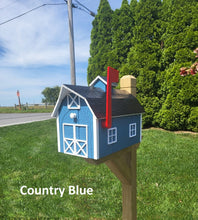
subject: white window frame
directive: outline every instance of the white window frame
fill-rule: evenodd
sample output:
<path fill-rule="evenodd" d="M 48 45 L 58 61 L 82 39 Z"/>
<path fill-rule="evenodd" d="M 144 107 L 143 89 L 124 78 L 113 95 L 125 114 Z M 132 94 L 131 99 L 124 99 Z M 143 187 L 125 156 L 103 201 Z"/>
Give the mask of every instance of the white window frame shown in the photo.
<path fill-rule="evenodd" d="M 112 144 L 117 142 L 117 127 L 114 127 L 107 130 L 107 139 L 108 145 Z"/>
<path fill-rule="evenodd" d="M 67 105 L 68 109 L 80 109 L 80 97 L 74 94 L 76 96 L 72 97 L 69 93 L 67 96 Z M 74 104 L 76 106 L 71 106 Z"/>
<path fill-rule="evenodd" d="M 133 123 L 129 124 L 129 137 L 135 137 L 136 135 L 136 127 L 137 129 L 136 123 Z"/>

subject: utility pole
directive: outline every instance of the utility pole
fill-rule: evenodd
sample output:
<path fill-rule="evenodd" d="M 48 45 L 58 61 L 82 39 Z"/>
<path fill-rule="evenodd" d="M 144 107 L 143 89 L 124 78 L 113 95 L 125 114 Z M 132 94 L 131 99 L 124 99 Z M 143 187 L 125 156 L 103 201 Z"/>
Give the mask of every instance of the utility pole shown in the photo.
<path fill-rule="evenodd" d="M 88 13 L 94 17 L 97 15 L 82 4 L 77 0 L 75 0 L 78 4 L 82 6 L 84 9 L 81 8 L 77 5 L 72 4 L 72 0 L 64 0 L 68 6 L 68 12 L 69 28 L 69 32 L 70 50 L 70 61 L 71 79 L 71 83 L 72 85 L 76 85 L 76 78 L 75 61 L 75 56 L 74 39 L 73 21 L 73 14 L 72 7 L 77 8 L 84 11 Z"/>
<path fill-rule="evenodd" d="M 71 74 L 71 83 L 72 85 L 76 85 L 76 81 L 75 64 L 75 55 L 74 42 L 74 38 L 73 23 L 73 19 L 72 4 L 72 0 L 68 0 L 67 3 L 68 1 L 68 10 L 69 26 L 69 30 L 70 46 L 70 64 L 71 68 L 70 66 Z"/>

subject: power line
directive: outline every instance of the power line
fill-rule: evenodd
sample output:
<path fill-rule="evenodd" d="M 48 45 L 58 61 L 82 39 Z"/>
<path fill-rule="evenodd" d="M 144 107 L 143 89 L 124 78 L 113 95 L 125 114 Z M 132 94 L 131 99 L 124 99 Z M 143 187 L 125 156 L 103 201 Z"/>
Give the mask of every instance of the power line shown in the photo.
<path fill-rule="evenodd" d="M 73 0 L 63 0 L 66 2 L 64 3 L 50 4 L 43 4 L 21 14 L 15 17 L 1 23 L 0 24 L 1 25 L 2 25 L 14 20 L 27 14 L 42 7 L 49 5 L 65 5 L 65 3 L 68 5 L 68 9 L 69 23 L 70 43 L 70 47 L 71 67 L 71 81 L 74 86 L 76 84 L 75 67 L 75 61 L 74 44 L 73 26 L 73 19 L 72 8 L 76 8 L 84 11 L 94 17 L 95 17 L 95 13 L 90 10 L 85 6 L 78 1 L 76 0 L 77 3 L 83 7 L 84 8 L 79 7 L 77 4 L 73 4 L 72 1 Z"/>
<path fill-rule="evenodd" d="M 77 5 L 72 3 L 72 7 L 74 8 L 78 8 L 78 6 Z M 68 6 L 68 0 L 64 0 L 66 3 Z"/>
<path fill-rule="evenodd" d="M 68 1 L 67 0 L 63 0 L 66 2 L 64 3 L 54 3 L 50 4 L 50 3 L 43 4 L 25 12 L 17 16 L 7 20 L 1 23 L 0 24 L 1 25 L 3 25 L 14 20 L 27 14 L 40 8 L 46 6 L 62 5 L 68 4 Z M 75 8 L 76 8 L 85 12 L 89 14 L 94 17 L 95 17 L 95 13 L 90 10 L 85 6 L 80 3 L 80 2 L 76 0 L 77 3 L 85 8 L 85 9 L 82 8 L 75 4 L 72 4 L 72 7 Z"/>
<path fill-rule="evenodd" d="M 78 6 L 78 9 L 82 10 L 94 17 L 97 15 L 92 11 L 77 0 L 75 0 L 78 4 L 81 5 L 83 8 L 85 8 L 85 9 L 83 9 Z M 85 9 L 87 9 L 85 10 Z"/>
<path fill-rule="evenodd" d="M 1 23 L 0 24 L 1 25 L 3 25 L 16 19 L 21 17 L 25 15 L 42 7 L 47 6 L 62 5 L 68 4 L 68 1 L 67 0 L 63 0 L 66 2 L 64 3 L 46 3 L 31 9 L 32 10 L 29 10 L 17 16 L 7 20 Z M 95 17 L 96 14 L 89 9 L 77 0 L 75 0 L 78 4 L 82 6 L 83 8 L 80 7 L 76 4 L 72 4 L 72 7 L 75 8 L 76 8 L 85 12 L 89 14 L 94 17 Z M 11 5 L 8 5 L 4 7 L 10 6 Z M 86 9 L 83 9 L 84 8 Z"/>
<path fill-rule="evenodd" d="M 16 19 L 25 15 L 29 13 L 42 7 L 50 5 L 50 6 L 57 5 L 65 5 L 65 3 L 53 3 L 55 4 L 51 3 L 53 4 L 43 4 L 34 8 L 32 8 L 32 9 L 21 14 L 17 16 L 5 21 L 1 23 L 0 24 L 1 25 L 5 24 Z"/>
<path fill-rule="evenodd" d="M 78 6 L 77 5 L 77 9 L 78 9 L 85 12 L 86 13 L 94 17 L 95 17 L 95 14 L 94 13 L 92 14 L 84 9 Z"/>

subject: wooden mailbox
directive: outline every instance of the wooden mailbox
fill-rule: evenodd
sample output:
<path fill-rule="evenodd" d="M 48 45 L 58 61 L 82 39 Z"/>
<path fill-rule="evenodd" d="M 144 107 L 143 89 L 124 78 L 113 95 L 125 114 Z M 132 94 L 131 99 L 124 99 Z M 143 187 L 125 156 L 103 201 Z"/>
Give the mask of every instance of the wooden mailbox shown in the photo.
<path fill-rule="evenodd" d="M 136 204 L 133 199 L 136 199 L 136 150 L 141 141 L 141 129 L 143 108 L 135 97 L 136 91 L 134 84 L 135 78 L 131 76 L 125 76 L 121 78 L 120 89 L 114 89 L 115 83 L 118 83 L 119 78 L 118 71 L 108 66 L 107 73 L 107 77 L 98 76 L 87 86 L 62 85 L 58 100 L 51 117 L 56 117 L 57 121 L 57 129 L 58 151 L 63 153 L 86 158 L 87 162 L 95 164 L 105 163 L 120 180 L 123 185 L 123 219 L 136 219 L 136 210 Z M 134 210 L 129 211 L 132 205 Z"/>
<path fill-rule="evenodd" d="M 111 95 L 107 96 L 106 91 L 108 91 L 111 86 L 105 77 L 98 76 L 89 86 L 84 86 L 62 85 L 59 97 L 51 117 L 57 117 L 58 151 L 63 153 L 86 158 L 97 160 L 135 144 L 140 143 L 141 139 L 141 121 L 143 109 L 136 98 L 131 94 L 124 90 L 110 89 Z"/>

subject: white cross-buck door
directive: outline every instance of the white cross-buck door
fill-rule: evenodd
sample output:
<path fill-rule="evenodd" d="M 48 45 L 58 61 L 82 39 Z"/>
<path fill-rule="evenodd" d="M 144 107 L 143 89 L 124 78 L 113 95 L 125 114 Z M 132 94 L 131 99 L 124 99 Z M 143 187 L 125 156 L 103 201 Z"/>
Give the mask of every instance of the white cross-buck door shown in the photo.
<path fill-rule="evenodd" d="M 87 158 L 88 157 L 88 153 L 87 134 L 87 125 L 73 124 L 65 124 L 67 123 L 63 124 L 63 131 L 64 149 L 64 153 L 73 155 Z"/>

